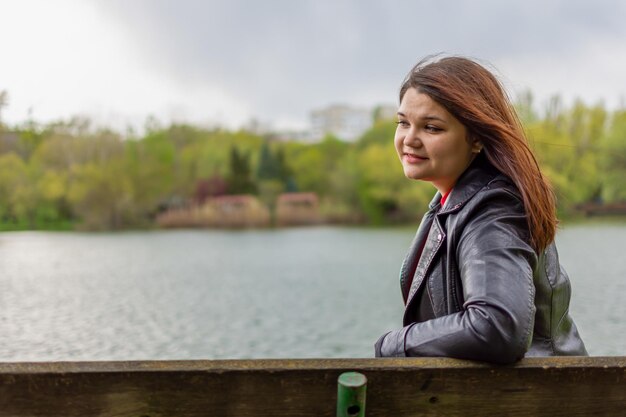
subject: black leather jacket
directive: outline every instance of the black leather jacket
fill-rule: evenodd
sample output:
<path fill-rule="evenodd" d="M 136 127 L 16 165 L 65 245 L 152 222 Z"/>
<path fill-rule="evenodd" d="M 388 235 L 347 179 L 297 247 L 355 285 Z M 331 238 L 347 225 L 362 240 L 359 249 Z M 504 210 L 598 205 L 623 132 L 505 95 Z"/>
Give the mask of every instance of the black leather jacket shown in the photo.
<path fill-rule="evenodd" d="M 405 306 L 403 328 L 386 334 L 376 344 L 376 356 L 441 356 L 501 363 L 511 363 L 525 356 L 586 355 L 585 347 L 569 314 L 570 286 L 569 279 L 560 265 L 554 242 L 539 257 L 529 244 L 529 233 L 521 197 L 511 180 L 497 171 L 484 158 L 478 157 L 458 180 L 442 210 L 438 192 L 424 217 L 401 269 L 400 280 Z M 420 308 L 420 302 L 430 302 L 428 309 Z M 432 317 L 422 317 L 429 311 Z"/>

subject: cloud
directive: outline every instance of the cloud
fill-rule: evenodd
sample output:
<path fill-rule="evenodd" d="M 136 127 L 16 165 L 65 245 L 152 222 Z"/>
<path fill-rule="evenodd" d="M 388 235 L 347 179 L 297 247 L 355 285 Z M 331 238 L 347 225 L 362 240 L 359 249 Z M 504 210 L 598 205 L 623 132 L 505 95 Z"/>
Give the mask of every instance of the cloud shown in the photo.
<path fill-rule="evenodd" d="M 601 94 L 610 104 L 626 94 L 626 87 L 621 74 L 626 73 L 626 27 L 620 20 L 626 13 L 626 3 L 617 0 L 544 2 L 537 0 L 518 2 L 487 1 L 405 0 L 380 1 L 370 0 L 301 1 L 269 0 L 262 2 L 235 0 L 190 1 L 156 0 L 71 2 L 64 0 L 66 18 L 61 24 L 75 29 L 84 40 L 80 55 L 88 58 L 86 63 L 76 59 L 59 42 L 46 48 L 65 55 L 53 76 L 37 76 L 43 92 L 55 79 L 63 80 L 63 69 L 81 81 L 79 86 L 68 86 L 68 99 L 84 96 L 106 109 L 114 108 L 123 114 L 153 113 L 160 117 L 225 122 L 233 125 L 255 117 L 281 125 L 305 125 L 310 110 L 336 102 L 364 105 L 395 101 L 398 86 L 405 73 L 422 56 L 437 52 L 469 55 L 494 64 L 512 90 L 530 88 L 540 97 L 558 92 L 595 100 Z M 72 23 L 72 19 L 84 20 L 88 16 L 86 24 Z M 38 22 L 38 27 L 49 27 L 43 22 Z"/>

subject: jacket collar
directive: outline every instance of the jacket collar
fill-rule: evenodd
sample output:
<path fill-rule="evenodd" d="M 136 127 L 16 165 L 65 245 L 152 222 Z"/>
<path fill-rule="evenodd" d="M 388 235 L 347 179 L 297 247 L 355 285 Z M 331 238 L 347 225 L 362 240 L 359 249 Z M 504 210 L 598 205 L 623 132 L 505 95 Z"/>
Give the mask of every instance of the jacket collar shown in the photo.
<path fill-rule="evenodd" d="M 489 163 L 483 154 L 479 154 L 461 176 L 453 188 L 448 198 L 447 203 L 444 209 L 440 213 L 448 213 L 458 210 L 480 190 L 498 175 L 499 171 Z M 440 210 L 441 193 L 437 192 L 429 204 L 429 210 Z"/>

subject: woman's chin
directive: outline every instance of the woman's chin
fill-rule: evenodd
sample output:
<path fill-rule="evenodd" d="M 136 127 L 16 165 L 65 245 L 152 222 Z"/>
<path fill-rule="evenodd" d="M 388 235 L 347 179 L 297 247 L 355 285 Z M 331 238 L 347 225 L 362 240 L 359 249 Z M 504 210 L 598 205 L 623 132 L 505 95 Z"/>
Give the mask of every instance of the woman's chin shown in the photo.
<path fill-rule="evenodd" d="M 404 173 L 406 178 L 414 180 L 420 180 L 424 177 L 418 172 L 414 172 L 416 171 L 413 169 L 404 169 Z"/>

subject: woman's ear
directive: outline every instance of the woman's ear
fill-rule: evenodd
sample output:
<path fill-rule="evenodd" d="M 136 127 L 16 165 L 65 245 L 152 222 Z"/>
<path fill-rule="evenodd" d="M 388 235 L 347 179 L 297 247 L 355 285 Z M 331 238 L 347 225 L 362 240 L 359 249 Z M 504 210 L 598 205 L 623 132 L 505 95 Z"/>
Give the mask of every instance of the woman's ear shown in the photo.
<path fill-rule="evenodd" d="M 483 147 L 483 143 L 472 135 L 469 136 L 469 141 L 471 144 L 471 152 L 477 154 L 481 152 Z"/>

